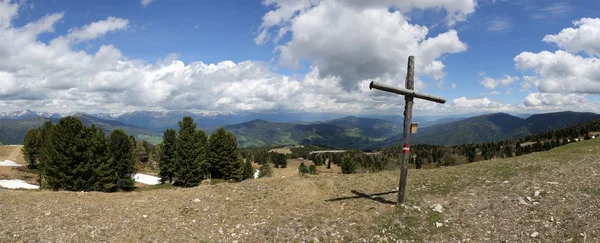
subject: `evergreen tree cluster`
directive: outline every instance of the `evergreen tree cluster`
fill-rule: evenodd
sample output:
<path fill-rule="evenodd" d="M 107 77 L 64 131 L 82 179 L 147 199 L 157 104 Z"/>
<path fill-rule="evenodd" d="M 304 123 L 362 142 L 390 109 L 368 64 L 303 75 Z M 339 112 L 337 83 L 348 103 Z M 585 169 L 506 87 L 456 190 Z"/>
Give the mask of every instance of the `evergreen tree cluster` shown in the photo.
<path fill-rule="evenodd" d="M 120 190 L 133 190 L 135 182 L 133 176 L 136 172 L 135 167 L 134 148 L 131 144 L 128 135 L 121 129 L 113 130 L 107 138 L 103 130 L 94 125 L 84 126 L 80 119 L 73 117 L 64 117 L 55 125 L 48 121 L 42 127 L 30 130 L 25 136 L 22 150 L 30 168 L 37 169 L 41 187 L 56 190 L 85 191 L 95 191 L 112 192 Z"/>
<path fill-rule="evenodd" d="M 254 171 L 250 160 L 244 162 L 238 150 L 237 138 L 231 133 L 226 131 L 222 128 L 219 129 L 208 138 L 206 134 L 200 129 L 196 129 L 196 125 L 191 117 L 186 116 L 178 124 L 180 130 L 169 129 L 165 130 L 163 137 L 163 141 L 159 146 L 159 176 L 163 183 L 172 183 L 177 186 L 189 187 L 198 185 L 204 179 L 212 178 L 219 179 L 240 181 L 245 179 L 252 178 Z"/>

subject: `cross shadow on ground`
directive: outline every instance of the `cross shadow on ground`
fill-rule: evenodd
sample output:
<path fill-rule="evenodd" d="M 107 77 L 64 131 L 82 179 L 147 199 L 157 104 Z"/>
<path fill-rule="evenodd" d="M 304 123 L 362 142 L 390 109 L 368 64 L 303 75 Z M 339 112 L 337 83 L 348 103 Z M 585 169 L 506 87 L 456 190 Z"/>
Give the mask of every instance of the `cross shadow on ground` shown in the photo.
<path fill-rule="evenodd" d="M 363 198 L 373 200 L 381 203 L 395 205 L 396 203 L 397 202 L 390 201 L 378 196 L 390 194 L 399 192 L 397 190 L 393 191 L 392 191 L 370 194 L 363 193 L 355 190 L 351 190 L 352 193 L 356 195 L 356 196 L 343 197 L 330 199 L 324 200 L 328 202 L 347 200 Z"/>

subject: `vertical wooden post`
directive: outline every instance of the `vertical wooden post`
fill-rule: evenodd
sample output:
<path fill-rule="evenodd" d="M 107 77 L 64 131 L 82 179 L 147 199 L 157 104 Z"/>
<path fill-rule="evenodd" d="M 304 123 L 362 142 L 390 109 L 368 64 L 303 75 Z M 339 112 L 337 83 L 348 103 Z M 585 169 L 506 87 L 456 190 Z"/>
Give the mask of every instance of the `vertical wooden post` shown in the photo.
<path fill-rule="evenodd" d="M 412 118 L 413 96 L 406 95 L 405 98 L 404 124 L 403 137 L 403 145 L 401 157 L 401 166 L 399 187 L 398 198 L 398 203 L 399 205 L 404 203 L 408 169 L 408 164 L 410 157 L 410 145 L 411 123 Z M 408 60 L 408 67 L 406 79 L 406 89 L 410 90 L 414 90 L 414 56 L 410 56 Z"/>

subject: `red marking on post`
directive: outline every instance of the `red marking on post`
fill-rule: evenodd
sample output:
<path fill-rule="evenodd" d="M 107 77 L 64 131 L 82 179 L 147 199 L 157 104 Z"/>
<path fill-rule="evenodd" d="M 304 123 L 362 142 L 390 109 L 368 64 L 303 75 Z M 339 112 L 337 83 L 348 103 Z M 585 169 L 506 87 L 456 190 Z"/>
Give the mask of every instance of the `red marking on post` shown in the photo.
<path fill-rule="evenodd" d="M 404 144 L 402 149 L 402 153 L 407 154 L 410 152 L 410 145 L 408 144 Z"/>

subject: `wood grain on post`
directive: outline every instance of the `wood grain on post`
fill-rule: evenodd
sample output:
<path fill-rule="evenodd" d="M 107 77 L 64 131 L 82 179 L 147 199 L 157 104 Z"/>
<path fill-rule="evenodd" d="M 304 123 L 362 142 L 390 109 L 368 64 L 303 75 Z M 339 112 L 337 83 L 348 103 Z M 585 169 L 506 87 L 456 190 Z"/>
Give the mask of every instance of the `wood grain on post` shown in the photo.
<path fill-rule="evenodd" d="M 414 97 L 406 94 L 405 99 L 404 126 L 403 135 L 403 146 L 401 156 L 401 166 L 399 187 L 398 198 L 398 204 L 403 204 L 405 199 L 405 193 L 407 180 L 408 168 L 408 164 L 410 157 L 410 141 L 412 113 L 413 101 Z M 414 56 L 410 56 L 408 60 L 408 67 L 406 79 L 406 89 L 410 90 L 414 90 Z"/>

